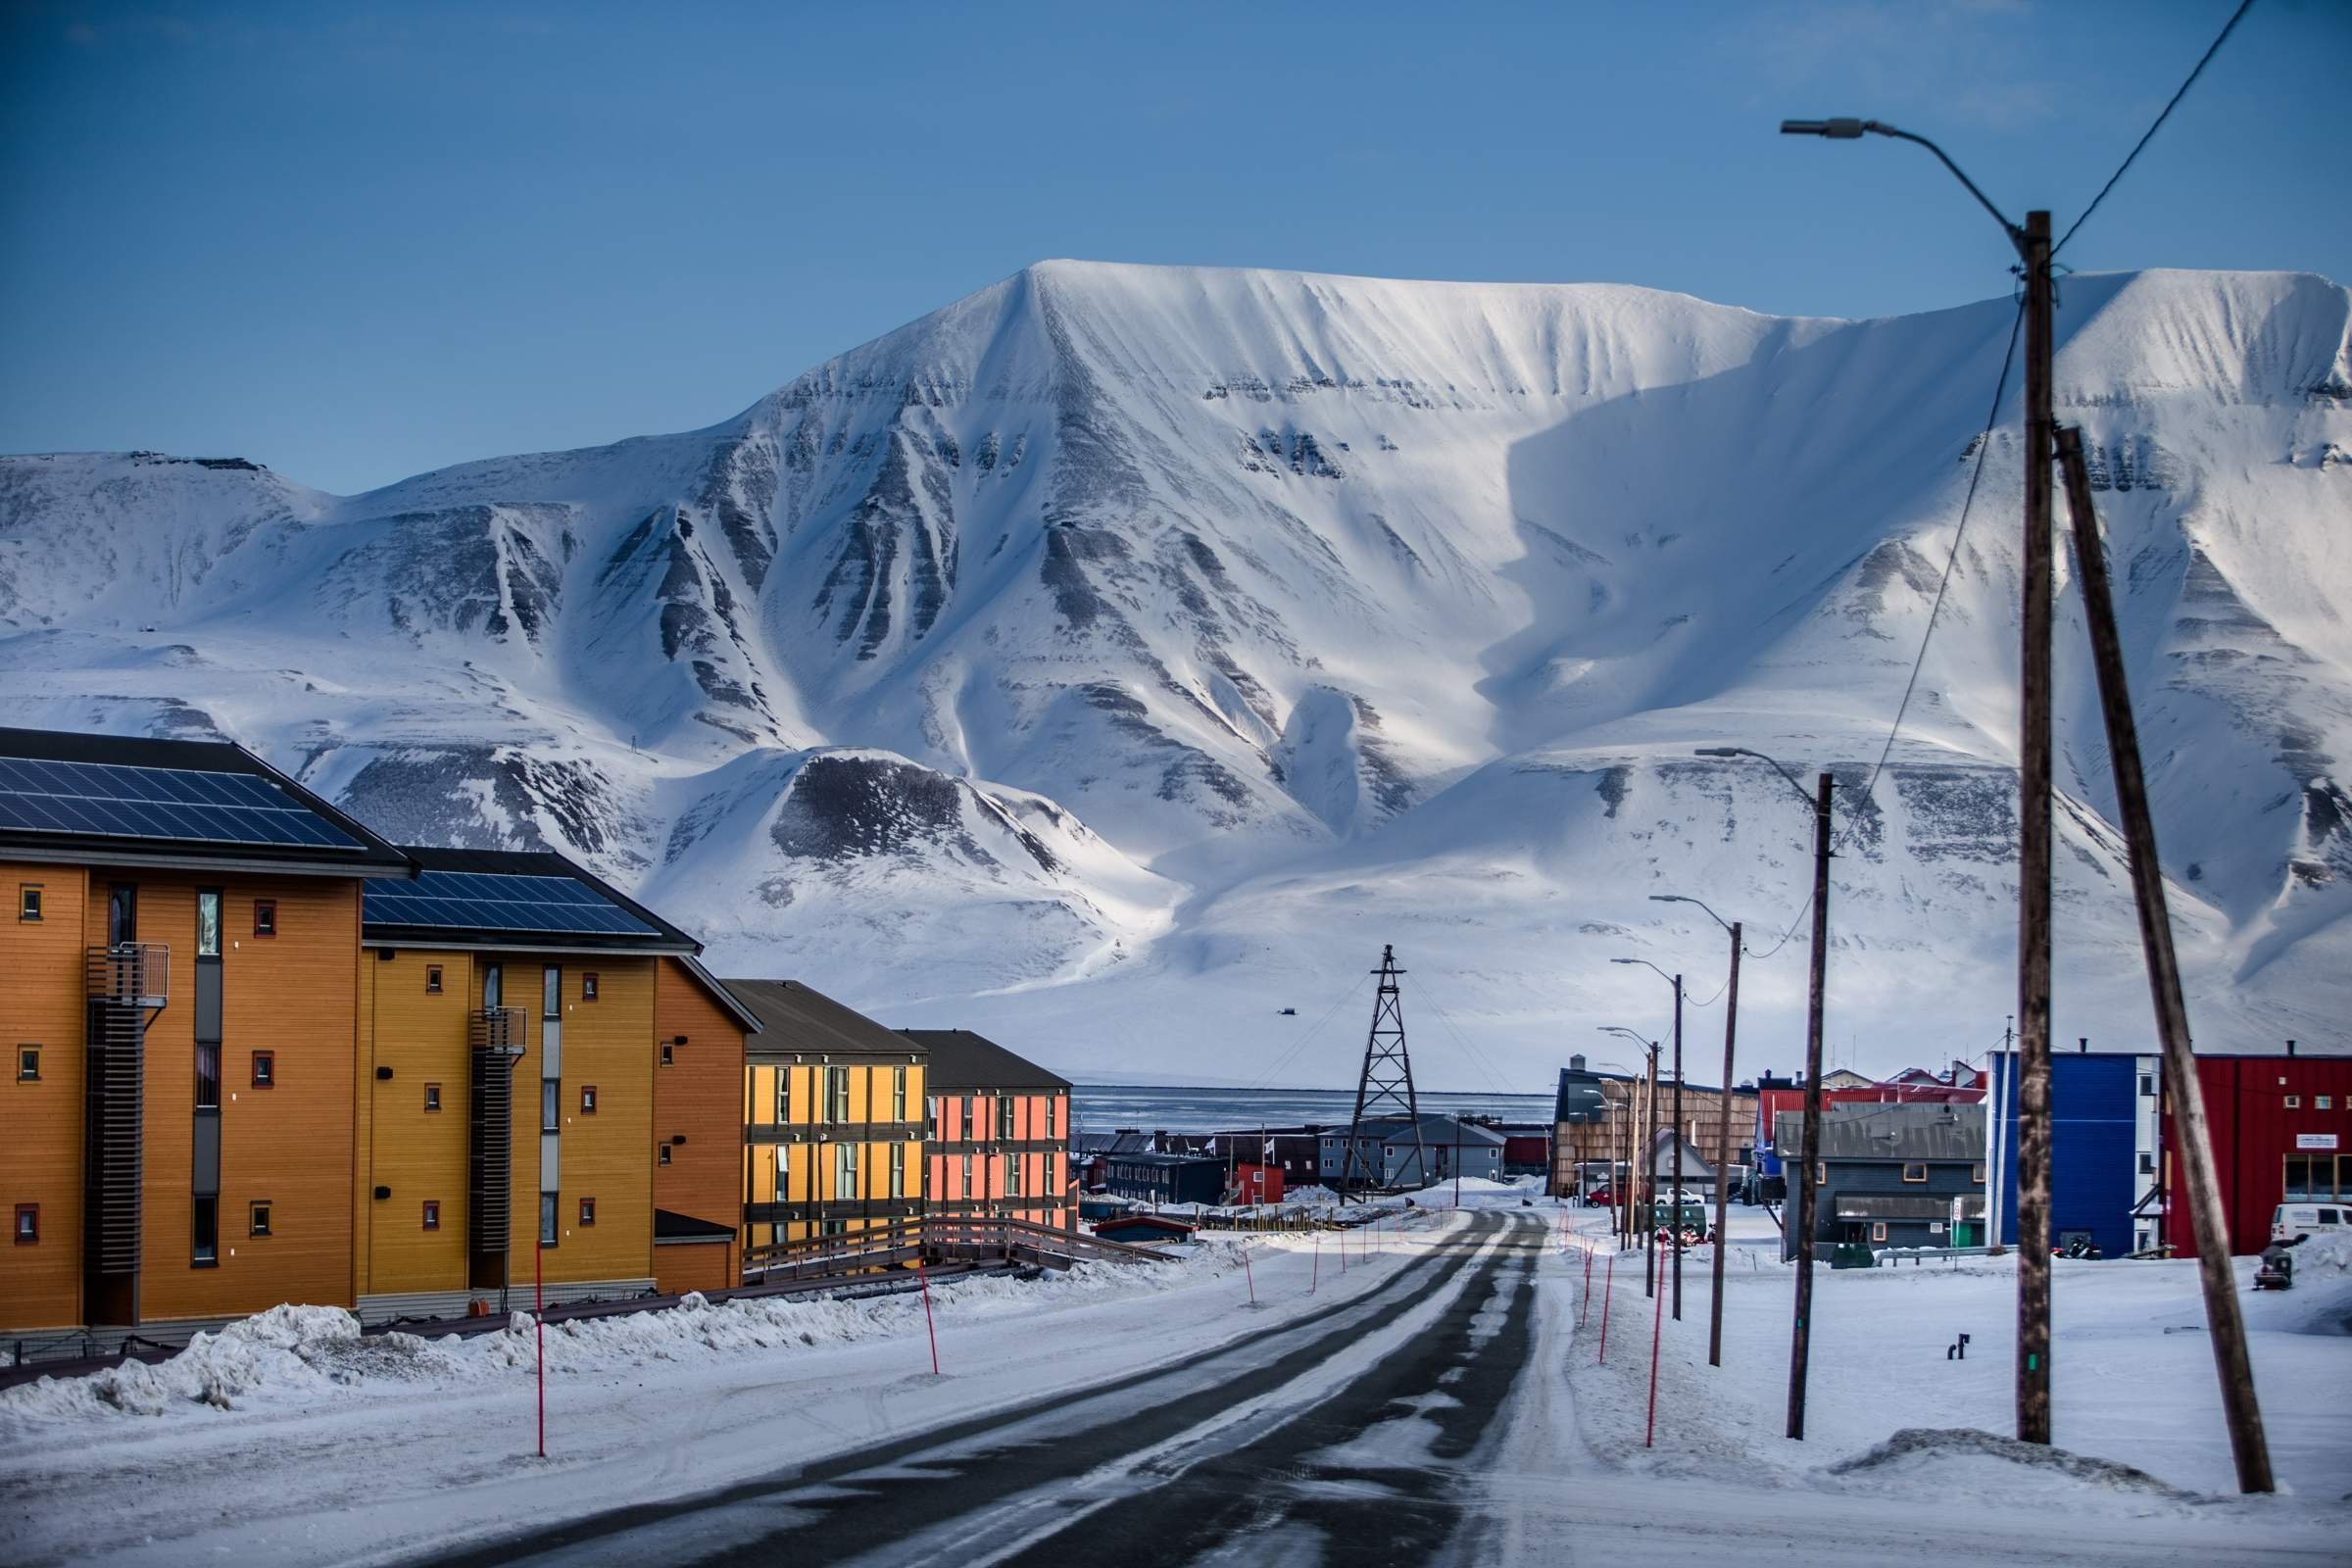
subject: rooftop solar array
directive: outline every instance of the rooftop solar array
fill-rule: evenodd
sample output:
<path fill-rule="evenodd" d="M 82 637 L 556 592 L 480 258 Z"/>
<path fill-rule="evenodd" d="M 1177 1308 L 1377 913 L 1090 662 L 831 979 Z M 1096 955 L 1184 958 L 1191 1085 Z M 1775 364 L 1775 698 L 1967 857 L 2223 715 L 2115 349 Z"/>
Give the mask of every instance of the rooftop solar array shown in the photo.
<path fill-rule="evenodd" d="M 493 931 L 524 931 L 656 937 L 661 933 L 591 887 L 570 877 L 428 870 L 414 879 L 370 878 L 366 885 L 364 918 L 368 924 Z"/>
<path fill-rule="evenodd" d="M 360 843 L 270 780 L 257 774 L 0 757 L 0 829 L 202 843 L 360 849 Z"/>

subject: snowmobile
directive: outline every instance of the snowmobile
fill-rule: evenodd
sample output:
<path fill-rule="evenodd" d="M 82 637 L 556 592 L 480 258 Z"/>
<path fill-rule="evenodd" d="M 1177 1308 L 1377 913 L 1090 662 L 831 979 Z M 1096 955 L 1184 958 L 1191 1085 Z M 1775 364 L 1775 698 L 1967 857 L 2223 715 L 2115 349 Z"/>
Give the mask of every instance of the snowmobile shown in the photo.
<path fill-rule="evenodd" d="M 2293 1258 L 2286 1247 L 2274 1243 L 2262 1252 L 2253 1283 L 2255 1290 L 2284 1290 L 2292 1288 Z"/>

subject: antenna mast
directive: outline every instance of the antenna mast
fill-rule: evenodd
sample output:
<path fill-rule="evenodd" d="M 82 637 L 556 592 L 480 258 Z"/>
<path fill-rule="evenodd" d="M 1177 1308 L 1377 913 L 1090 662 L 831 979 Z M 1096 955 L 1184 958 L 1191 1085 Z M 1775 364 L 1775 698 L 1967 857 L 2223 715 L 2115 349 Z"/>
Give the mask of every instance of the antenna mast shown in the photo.
<path fill-rule="evenodd" d="M 1411 1130 L 1414 1144 L 1413 1170 L 1416 1187 L 1429 1185 L 1427 1153 L 1402 1021 L 1398 978 L 1403 972 L 1396 964 L 1392 946 L 1384 944 L 1379 979 L 1340 1187 L 1343 1202 L 1355 1191 L 1355 1176 L 1360 1157 L 1366 1168 L 1370 1187 L 1387 1185 L 1386 1159 L 1374 1161 L 1360 1153 L 1359 1143 L 1368 1112 L 1375 1121 L 1390 1113 L 1402 1114 Z"/>

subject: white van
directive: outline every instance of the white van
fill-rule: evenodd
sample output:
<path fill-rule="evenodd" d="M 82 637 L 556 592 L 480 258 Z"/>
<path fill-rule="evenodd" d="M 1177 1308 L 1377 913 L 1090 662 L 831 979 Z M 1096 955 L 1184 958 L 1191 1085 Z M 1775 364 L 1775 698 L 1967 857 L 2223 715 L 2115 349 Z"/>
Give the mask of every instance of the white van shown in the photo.
<path fill-rule="evenodd" d="M 2288 1203 L 2276 1207 L 2271 1235 L 2274 1242 L 2285 1242 L 2316 1233 L 2352 1231 L 2352 1206 L 2323 1203 Z"/>

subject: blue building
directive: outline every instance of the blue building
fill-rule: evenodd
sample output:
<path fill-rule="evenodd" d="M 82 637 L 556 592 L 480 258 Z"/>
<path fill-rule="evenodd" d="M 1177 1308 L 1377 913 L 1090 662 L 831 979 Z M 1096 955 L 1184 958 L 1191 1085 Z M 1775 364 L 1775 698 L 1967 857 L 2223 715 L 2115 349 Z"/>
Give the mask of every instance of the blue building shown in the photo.
<path fill-rule="evenodd" d="M 2055 1050 L 2052 1058 L 2052 1239 L 2057 1248 L 2084 1236 L 2110 1259 L 2155 1247 L 2157 1226 L 2159 1076 L 2157 1057 L 2123 1052 L 2093 1052 L 2083 1040 L 2075 1051 Z M 1986 1101 L 1993 1122 L 1993 1183 L 2001 1243 L 2012 1246 L 2017 1242 L 2018 1055 L 2005 1051 L 1990 1057 L 1991 1087 Z"/>

